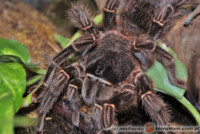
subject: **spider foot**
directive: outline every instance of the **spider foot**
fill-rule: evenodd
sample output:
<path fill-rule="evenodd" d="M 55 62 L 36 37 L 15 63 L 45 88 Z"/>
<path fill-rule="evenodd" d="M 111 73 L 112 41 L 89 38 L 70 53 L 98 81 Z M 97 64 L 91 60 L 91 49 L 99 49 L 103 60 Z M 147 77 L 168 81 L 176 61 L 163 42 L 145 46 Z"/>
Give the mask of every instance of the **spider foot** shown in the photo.
<path fill-rule="evenodd" d="M 114 13 L 116 9 L 116 8 L 118 5 L 118 0 L 107 0 L 106 4 L 104 8 L 104 10 L 105 12 Z"/>
<path fill-rule="evenodd" d="M 114 114 L 115 108 L 116 107 L 112 104 L 107 104 L 107 103 L 103 105 L 103 107 L 97 104 L 95 104 L 93 111 L 92 117 L 95 122 L 95 126 L 96 126 L 98 130 L 106 129 L 110 127 L 115 124 L 115 118 L 114 120 L 115 112 Z"/>
<path fill-rule="evenodd" d="M 148 113 L 153 121 L 155 121 L 157 125 L 161 126 L 166 125 L 168 125 L 171 119 L 170 112 L 167 107 L 167 105 L 162 99 L 162 98 L 150 91 L 147 92 L 141 96 L 142 102 L 142 104 L 146 113 Z"/>
<path fill-rule="evenodd" d="M 93 22 L 91 20 L 89 16 L 91 16 L 88 9 L 87 8 L 83 6 L 82 2 L 80 2 L 76 4 L 72 4 L 72 8 L 71 11 L 70 9 L 68 13 L 71 19 L 77 26 L 83 30 L 88 32 L 92 34 L 96 37 L 98 36 L 98 31 L 96 27 L 95 27 Z"/>
<path fill-rule="evenodd" d="M 109 103 L 114 104 L 117 112 L 120 112 L 125 111 L 131 107 L 132 106 L 137 107 L 137 92 L 138 91 L 134 90 L 134 87 L 130 85 L 125 85 L 122 91 L 123 92 L 121 92 L 112 98 L 110 99 Z"/>
<path fill-rule="evenodd" d="M 104 8 L 104 24 L 107 29 L 111 29 L 116 27 L 116 10 L 119 4 L 119 1 L 117 0 L 107 0 L 106 4 Z"/>

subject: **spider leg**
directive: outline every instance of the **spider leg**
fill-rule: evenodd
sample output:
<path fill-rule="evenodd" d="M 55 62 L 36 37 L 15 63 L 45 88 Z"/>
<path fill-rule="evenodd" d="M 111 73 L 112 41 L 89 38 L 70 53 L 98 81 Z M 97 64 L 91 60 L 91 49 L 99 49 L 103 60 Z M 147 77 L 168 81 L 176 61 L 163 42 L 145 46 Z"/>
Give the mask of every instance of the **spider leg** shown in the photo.
<path fill-rule="evenodd" d="M 92 113 L 92 117 L 94 121 L 95 125 L 97 129 L 98 130 L 102 130 L 102 129 L 111 127 L 115 122 L 115 106 L 112 104 L 108 104 L 106 103 L 102 106 L 101 106 L 97 104 L 94 105 Z"/>
<path fill-rule="evenodd" d="M 83 30 L 90 33 L 91 34 L 92 34 L 96 37 L 98 37 L 99 32 L 92 21 L 91 20 L 89 16 L 90 16 L 89 14 L 89 10 L 85 7 L 84 7 L 82 2 L 80 2 L 76 4 L 72 4 L 72 9 L 69 10 L 68 13 L 71 19 L 75 24 L 77 26 Z"/>
<path fill-rule="evenodd" d="M 63 67 L 65 68 L 60 68 L 59 72 L 55 74 L 52 80 L 52 81 L 48 87 L 46 92 L 43 92 L 39 97 L 40 100 L 41 98 L 41 102 L 39 108 L 39 120 L 38 125 L 39 123 L 39 127 L 38 131 L 42 131 L 44 124 L 44 119 L 46 116 L 46 115 L 52 107 L 53 105 L 58 99 L 62 92 L 67 90 L 68 84 L 71 79 L 74 79 L 79 77 L 80 75 L 80 70 L 82 70 L 78 68 L 81 66 L 76 66 L 70 65 L 72 66 Z M 71 87 L 70 85 L 69 88 Z"/>
<path fill-rule="evenodd" d="M 71 81 L 70 82 L 68 86 L 67 93 L 66 91 L 66 96 L 63 97 L 66 98 L 70 103 L 70 104 L 72 111 L 72 124 L 77 127 L 79 127 L 80 118 L 80 114 L 79 109 L 81 108 L 82 100 L 81 101 L 80 96 L 82 85 L 82 80 L 79 78 L 75 79 L 74 79 Z"/>
<path fill-rule="evenodd" d="M 175 18 L 174 14 L 175 10 L 174 12 L 174 7 L 170 4 L 168 5 L 164 5 L 162 9 L 157 11 L 155 14 L 154 18 L 152 18 L 152 22 L 150 27 L 148 33 L 151 37 L 153 37 L 154 40 L 156 40 L 166 33 L 172 25 L 173 21 L 172 19 Z"/>
<path fill-rule="evenodd" d="M 104 8 L 104 26 L 108 29 L 116 28 L 116 10 L 119 4 L 118 0 L 107 0 L 106 4 Z"/>
<path fill-rule="evenodd" d="M 186 90 L 187 87 L 185 82 L 181 80 L 177 79 L 176 75 L 175 68 L 174 58 L 167 52 L 161 48 L 157 46 L 156 45 L 155 53 L 156 59 L 160 62 L 166 67 L 168 75 L 169 80 L 171 84 L 178 86 L 182 88 L 185 88 Z"/>
<path fill-rule="evenodd" d="M 145 68 L 149 68 L 152 65 L 154 61 L 154 57 L 152 56 L 152 52 L 155 50 L 156 46 L 157 45 L 153 42 L 149 40 L 145 39 L 145 37 L 143 37 L 139 40 L 135 40 L 133 43 L 133 47 L 132 51 L 134 56 L 139 60 L 143 67 L 144 66 Z"/>
<path fill-rule="evenodd" d="M 154 40 L 155 41 L 160 38 L 161 38 L 171 29 L 179 15 L 178 11 L 179 7 L 180 7 L 186 3 L 186 0 L 178 0 L 168 1 L 164 0 L 159 2 L 155 1 L 155 2 L 159 3 L 159 7 L 157 7 L 154 14 L 151 19 L 151 23 L 149 28 L 148 33 Z"/>
<path fill-rule="evenodd" d="M 152 82 L 150 80 L 145 74 L 141 72 L 137 72 L 135 75 L 136 80 L 135 78 L 136 87 L 139 91 L 140 98 L 142 102 L 143 107 L 145 111 L 145 112 L 149 114 L 152 120 L 156 122 L 156 124 L 161 126 L 163 125 L 167 125 L 170 121 L 171 117 L 170 116 L 169 111 L 167 107 L 167 104 L 163 101 L 161 97 L 160 97 L 156 94 L 155 94 L 152 86 Z"/>
<path fill-rule="evenodd" d="M 45 86 L 45 87 L 49 86 L 49 85 L 51 82 L 53 78 L 55 72 L 57 68 L 59 68 L 66 60 L 66 58 L 62 59 L 65 55 L 67 58 L 70 54 L 74 53 L 74 51 L 72 47 L 73 46 L 70 46 L 68 47 L 60 52 L 60 53 L 53 58 L 53 62 L 52 63 L 47 70 L 47 74 L 46 72 L 43 82 L 44 80 Z"/>
<path fill-rule="evenodd" d="M 114 91 L 116 95 L 113 96 L 109 99 L 104 101 L 98 102 L 100 103 L 98 104 L 95 104 L 93 110 L 92 117 L 94 120 L 97 130 L 103 130 L 107 129 L 113 125 L 117 124 L 116 123 L 115 118 L 115 112 L 121 112 L 126 110 L 132 106 L 132 105 L 136 106 L 137 104 L 137 98 L 138 98 L 136 94 L 137 94 L 136 90 L 133 89 L 136 88 L 132 85 L 124 85 L 121 90 L 116 90 Z M 103 104 L 103 106 L 99 105 L 100 104 Z"/>
<path fill-rule="evenodd" d="M 44 124 L 44 120 L 46 116 L 46 113 L 51 109 L 53 105 L 57 100 L 59 96 L 63 90 L 67 85 L 69 80 L 69 76 L 64 70 L 60 70 L 59 73 L 56 74 L 53 79 L 48 89 L 48 92 L 42 93 L 40 97 L 42 97 L 42 99 L 41 103 L 39 107 L 40 107 L 39 112 L 39 128 L 38 130 L 39 132 L 42 131 Z"/>
<path fill-rule="evenodd" d="M 119 93 L 116 92 L 116 96 L 115 94 L 107 103 L 114 104 L 116 109 L 115 111 L 118 112 L 126 111 L 128 109 L 132 106 L 137 107 L 138 102 L 137 104 L 138 99 L 137 94 L 137 90 L 136 90 L 134 85 L 123 85 L 123 87 Z"/>
<path fill-rule="evenodd" d="M 147 40 L 144 42 L 142 40 L 146 40 L 144 39 L 142 37 L 141 41 L 137 41 L 137 40 L 133 42 L 133 47 L 132 51 L 134 56 L 139 60 L 142 65 L 142 68 L 144 65 L 144 69 L 149 68 L 154 62 L 154 57 L 166 67 L 168 75 L 169 80 L 171 84 L 181 87 L 186 89 L 186 84 L 184 81 L 177 79 L 175 69 L 174 58 L 167 52 L 158 46 L 153 42 L 149 40 Z"/>
<path fill-rule="evenodd" d="M 88 73 L 87 73 L 83 83 L 84 83 L 82 88 L 82 92 L 81 92 L 84 102 L 89 105 L 101 102 L 104 100 L 106 100 L 110 99 L 110 98 L 113 94 L 113 90 L 112 83 L 109 82 L 93 75 Z"/>
<path fill-rule="evenodd" d="M 191 13 L 190 14 L 187 18 L 184 23 L 184 26 L 188 26 L 194 18 L 200 14 L 200 5 Z"/>
<path fill-rule="evenodd" d="M 43 86 L 47 88 L 50 84 L 52 80 L 54 75 L 57 68 L 65 66 L 66 65 L 64 65 L 67 60 L 67 57 L 72 54 L 75 54 L 81 57 L 85 56 L 95 45 L 96 39 L 94 36 L 95 35 L 86 34 L 84 35 L 78 39 L 74 41 L 71 45 L 63 50 L 53 58 L 53 62 L 47 70 L 47 72 L 45 76 L 44 75 Z"/>

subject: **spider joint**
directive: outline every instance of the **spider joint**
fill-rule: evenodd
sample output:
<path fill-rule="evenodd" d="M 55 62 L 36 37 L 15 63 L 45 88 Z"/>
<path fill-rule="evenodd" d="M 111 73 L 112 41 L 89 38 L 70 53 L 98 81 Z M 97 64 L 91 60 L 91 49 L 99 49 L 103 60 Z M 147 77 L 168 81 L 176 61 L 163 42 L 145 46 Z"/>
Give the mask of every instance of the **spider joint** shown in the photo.
<path fill-rule="evenodd" d="M 153 22 L 157 23 L 159 26 L 163 27 L 165 25 L 163 23 L 157 20 L 153 19 Z"/>
<path fill-rule="evenodd" d="M 81 29 L 85 31 L 89 29 L 93 26 L 92 22 L 91 24 L 85 27 L 81 28 Z"/>
<path fill-rule="evenodd" d="M 60 73 L 63 73 L 69 80 L 70 78 L 70 77 L 64 70 L 60 70 Z"/>
<path fill-rule="evenodd" d="M 152 94 L 152 92 L 150 91 L 146 92 L 145 94 L 141 95 L 141 99 L 142 99 L 147 95 Z"/>
<path fill-rule="evenodd" d="M 96 44 L 96 38 L 93 33 L 92 35 L 91 33 L 91 35 L 93 39 L 94 44 L 93 42 L 92 46 Z"/>
<path fill-rule="evenodd" d="M 104 11 L 110 13 L 115 13 L 116 9 L 112 10 L 105 8 L 104 7 Z"/>

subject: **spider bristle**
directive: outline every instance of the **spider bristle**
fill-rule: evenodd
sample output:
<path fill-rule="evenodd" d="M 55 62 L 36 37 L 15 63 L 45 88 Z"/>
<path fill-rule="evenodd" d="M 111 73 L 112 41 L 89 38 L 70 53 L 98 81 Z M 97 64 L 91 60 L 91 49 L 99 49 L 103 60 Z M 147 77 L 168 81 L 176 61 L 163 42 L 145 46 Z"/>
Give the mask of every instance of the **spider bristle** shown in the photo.
<path fill-rule="evenodd" d="M 88 25 L 90 25 L 91 21 L 91 15 L 89 9 L 85 6 L 84 5 L 82 1 L 79 1 L 75 3 L 72 3 L 72 8 L 69 10 L 67 12 L 68 15 L 70 20 L 74 23 L 77 27 L 82 28 Z"/>
<path fill-rule="evenodd" d="M 166 125 L 168 125 L 171 120 L 170 109 L 169 111 L 168 106 L 162 99 L 162 98 L 157 95 L 153 93 L 149 94 L 148 94 L 144 96 L 142 100 L 142 104 L 146 113 L 150 115 L 151 119 L 156 122 L 156 124 L 161 126 Z"/>
<path fill-rule="evenodd" d="M 39 111 L 38 116 L 39 114 L 39 121 L 38 123 L 40 127 L 39 130 L 41 131 L 43 128 L 44 119 L 46 115 L 49 111 L 51 109 L 52 109 L 53 104 L 57 101 L 62 91 L 65 87 L 67 87 L 68 80 L 67 80 L 65 75 L 62 74 L 64 73 L 59 73 L 55 75 L 52 81 L 52 82 L 48 88 L 49 92 L 44 92 L 41 97 L 42 97 L 42 100 L 40 104 Z"/>
<path fill-rule="evenodd" d="M 151 25 L 149 32 L 150 30 L 150 35 L 155 37 L 154 33 L 158 33 L 160 30 L 160 35 L 155 39 L 164 37 L 169 30 L 174 26 L 175 20 L 177 20 L 178 19 L 180 15 L 178 11 L 180 7 L 186 4 L 188 2 L 185 0 L 162 0 L 164 1 L 160 1 L 160 3 L 158 7 L 155 12 L 154 17 L 155 15 L 154 19 L 158 19 L 159 21 L 163 24 L 162 28 L 160 28 L 152 23 L 152 27 Z M 162 19 L 159 20 L 158 18 L 160 18 L 158 17 L 162 16 Z M 151 34 L 151 31 L 155 31 L 153 32 Z M 156 27 L 153 28 L 153 25 Z"/>
<path fill-rule="evenodd" d="M 189 2 L 186 0 L 136 0 L 123 0 L 125 1 L 121 2 L 120 11 L 121 24 L 122 24 L 124 29 L 125 29 L 134 35 L 139 35 L 145 33 L 150 36 L 153 40 L 156 40 L 163 37 L 172 27 L 179 16 L 180 16 L 178 10 L 181 6 Z"/>

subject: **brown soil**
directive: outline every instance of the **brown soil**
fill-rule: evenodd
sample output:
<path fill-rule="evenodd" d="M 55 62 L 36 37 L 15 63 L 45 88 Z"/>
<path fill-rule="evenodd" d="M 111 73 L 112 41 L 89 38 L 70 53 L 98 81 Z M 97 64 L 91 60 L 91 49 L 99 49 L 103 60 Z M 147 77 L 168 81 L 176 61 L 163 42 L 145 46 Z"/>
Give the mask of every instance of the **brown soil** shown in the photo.
<path fill-rule="evenodd" d="M 57 53 L 61 50 L 56 41 L 54 37 L 54 34 L 56 34 L 56 28 L 48 19 L 48 18 L 43 15 L 33 8 L 20 2 L 16 1 L 11 1 L 13 2 L 3 0 L 1 3 L 0 14 L 0 37 L 3 38 L 9 39 L 16 40 L 23 44 L 27 46 L 30 52 L 32 63 L 41 63 L 41 68 L 46 68 L 46 64 L 48 64 L 52 61 L 50 59 Z"/>

